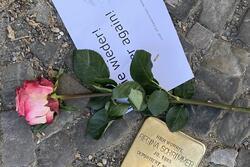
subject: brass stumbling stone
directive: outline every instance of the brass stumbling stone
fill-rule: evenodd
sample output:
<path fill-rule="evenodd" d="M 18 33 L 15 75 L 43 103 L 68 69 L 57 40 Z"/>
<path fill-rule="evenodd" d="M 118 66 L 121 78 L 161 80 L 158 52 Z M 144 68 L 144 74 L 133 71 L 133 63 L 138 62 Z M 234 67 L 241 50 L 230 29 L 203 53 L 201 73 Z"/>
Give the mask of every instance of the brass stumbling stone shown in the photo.
<path fill-rule="evenodd" d="M 122 164 L 122 167 L 197 167 L 205 153 L 205 145 L 181 132 L 171 133 L 165 123 L 155 118 L 151 117 L 145 121 L 129 151 Z"/>

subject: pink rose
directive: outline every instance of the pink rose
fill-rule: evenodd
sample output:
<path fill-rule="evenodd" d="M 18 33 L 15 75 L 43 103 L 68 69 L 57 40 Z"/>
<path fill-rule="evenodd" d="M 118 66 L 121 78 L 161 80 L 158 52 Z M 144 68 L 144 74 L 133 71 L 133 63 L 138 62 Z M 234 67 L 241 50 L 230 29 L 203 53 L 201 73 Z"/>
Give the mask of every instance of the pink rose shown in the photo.
<path fill-rule="evenodd" d="M 53 92 L 53 88 L 54 86 L 52 82 L 46 79 L 42 78 L 41 79 L 32 81 L 25 81 L 22 87 L 17 88 L 16 93 L 16 110 L 19 114 L 20 116 L 24 116 L 30 125 L 34 125 L 41 124 L 50 123 L 53 121 L 55 113 L 57 113 L 59 109 L 59 100 L 50 98 L 50 94 Z"/>

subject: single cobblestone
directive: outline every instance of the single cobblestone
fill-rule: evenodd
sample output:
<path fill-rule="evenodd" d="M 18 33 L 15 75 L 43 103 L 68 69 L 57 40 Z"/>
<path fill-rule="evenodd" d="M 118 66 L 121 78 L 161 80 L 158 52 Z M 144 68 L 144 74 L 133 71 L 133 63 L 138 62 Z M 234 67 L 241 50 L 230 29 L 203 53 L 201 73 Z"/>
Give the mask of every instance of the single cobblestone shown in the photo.
<path fill-rule="evenodd" d="M 218 32 L 222 31 L 227 20 L 229 15 L 231 15 L 232 12 L 234 8 L 236 1 L 236 0 L 217 1 L 214 1 L 202 0 L 203 2 L 203 8 L 200 19 L 201 24 L 205 25 L 207 27 L 214 32 Z"/>
<path fill-rule="evenodd" d="M 35 0 L 36 2 L 36 3 L 35 7 L 29 12 L 34 13 L 32 12 L 36 13 L 36 21 L 39 23 L 41 23 L 47 26 L 50 25 L 51 17 L 50 19 L 51 15 L 51 9 L 46 0 Z"/>
<path fill-rule="evenodd" d="M 223 165 L 227 167 L 235 167 L 236 161 L 235 161 L 238 154 L 239 153 L 235 150 L 231 149 L 218 149 L 214 151 L 209 158 L 209 161 L 214 163 L 215 164 L 219 165 Z"/>
<path fill-rule="evenodd" d="M 250 163 L 250 157 L 249 159 L 250 155 L 250 150 L 248 149 L 249 150 L 243 149 L 242 148 L 239 152 L 239 154 L 237 158 L 237 167 L 247 167 Z"/>
<path fill-rule="evenodd" d="M 167 4 L 169 9 L 178 19 L 182 19 L 186 18 L 189 13 L 189 12 L 192 8 L 195 3 L 195 0 L 165 0 L 166 4 Z"/>
<path fill-rule="evenodd" d="M 67 134 L 63 132 L 60 132 L 54 135 L 53 135 L 45 141 L 44 141 L 40 144 L 36 150 L 37 160 L 37 166 L 40 167 L 63 167 L 70 166 L 74 159 L 74 157 L 76 150 L 74 149 L 74 145 Z"/>
<path fill-rule="evenodd" d="M 187 39 L 197 48 L 200 49 L 205 50 L 210 47 L 211 44 L 213 40 L 214 36 L 214 34 L 210 31 L 204 27 L 199 23 L 196 23 L 192 28 L 187 35 Z"/>
<path fill-rule="evenodd" d="M 216 126 L 217 132 L 218 137 L 221 141 L 223 143 L 226 145 L 232 146 L 235 144 L 241 144 L 245 138 L 249 136 L 250 134 L 249 127 L 250 129 L 250 118 L 248 113 L 244 114 L 245 113 L 227 113 L 223 118 L 220 123 Z"/>
<path fill-rule="evenodd" d="M 0 130 L 2 134 L 2 146 L 0 149 L 0 155 L 2 155 L 2 159 L 1 159 L 4 167 L 18 167 L 16 166 L 30 167 L 34 166 L 36 164 L 35 145 L 30 127 L 29 126 L 23 118 L 18 117 L 18 113 L 13 111 L 9 111 L 11 112 L 4 112 L 0 113 Z"/>
<path fill-rule="evenodd" d="M 33 52 L 33 56 L 34 55 L 41 61 L 46 65 L 53 64 L 52 61 L 54 58 L 56 54 L 57 48 L 58 50 L 58 45 L 55 43 L 48 42 L 44 44 L 41 44 L 41 43 L 37 41 L 37 42 L 32 43 L 30 47 L 31 51 L 32 54 Z"/>
<path fill-rule="evenodd" d="M 240 28 L 239 36 L 239 40 L 240 39 L 245 42 L 248 46 L 249 48 L 250 46 L 250 35 L 249 31 L 250 27 L 250 10 L 249 10 L 246 15 L 243 21 L 243 23 Z"/>
<path fill-rule="evenodd" d="M 209 133 L 216 122 L 221 113 L 221 111 L 216 109 L 199 106 L 200 107 L 193 107 L 189 110 L 190 116 L 188 123 L 185 128 L 187 130 L 199 136 L 205 137 L 208 136 Z"/>

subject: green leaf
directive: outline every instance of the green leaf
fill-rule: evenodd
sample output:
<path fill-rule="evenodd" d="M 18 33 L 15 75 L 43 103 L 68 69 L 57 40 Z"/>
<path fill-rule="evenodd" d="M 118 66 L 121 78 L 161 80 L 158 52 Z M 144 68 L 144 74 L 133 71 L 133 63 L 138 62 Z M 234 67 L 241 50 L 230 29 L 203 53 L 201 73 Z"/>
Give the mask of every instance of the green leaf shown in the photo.
<path fill-rule="evenodd" d="M 175 106 L 173 107 L 167 112 L 166 117 L 166 122 L 170 131 L 175 132 L 181 130 L 186 124 L 188 120 L 189 114 L 187 109 L 183 106 Z"/>
<path fill-rule="evenodd" d="M 151 61 L 151 54 L 145 51 L 141 50 L 137 50 L 133 58 L 130 68 L 130 72 L 131 76 L 133 79 L 135 81 L 142 85 L 142 86 L 147 92 L 151 93 L 155 90 L 159 89 L 159 87 L 158 82 L 154 78 L 153 74 L 151 70 L 152 70 L 153 65 Z"/>
<path fill-rule="evenodd" d="M 73 61 L 73 68 L 76 75 L 80 80 L 83 84 L 91 85 L 94 82 L 101 79 L 108 79 L 110 74 L 107 66 L 105 62 L 101 56 L 97 52 L 90 50 L 77 50 L 74 52 Z"/>
<path fill-rule="evenodd" d="M 60 110 L 67 112 L 76 112 L 80 110 L 76 107 L 68 105 L 62 104 L 60 106 Z"/>
<path fill-rule="evenodd" d="M 143 105 L 144 101 L 144 94 L 139 90 L 132 89 L 128 97 L 130 102 L 135 108 L 137 111 L 141 111 L 142 110 L 146 108 L 142 108 L 146 105 Z"/>
<path fill-rule="evenodd" d="M 169 106 L 169 102 L 167 93 L 165 91 L 161 90 L 157 90 L 155 91 L 149 96 L 148 103 L 148 107 L 151 113 L 155 116 L 157 116 L 161 114 L 167 110 Z"/>
<path fill-rule="evenodd" d="M 108 114 L 109 118 L 113 119 L 117 119 L 122 117 L 128 110 L 129 106 L 128 104 L 119 104 L 111 103 L 109 107 Z"/>
<path fill-rule="evenodd" d="M 112 99 L 115 99 L 128 98 L 129 95 L 132 89 L 137 90 L 139 90 L 143 92 L 144 94 L 144 91 L 140 84 L 137 84 L 139 83 L 132 81 L 130 81 L 119 85 L 114 89 L 113 90 Z"/>
<path fill-rule="evenodd" d="M 108 111 L 110 107 L 111 103 L 111 101 L 108 101 L 105 105 L 105 110 Z"/>
<path fill-rule="evenodd" d="M 95 139 L 99 139 L 105 132 L 109 124 L 110 120 L 108 117 L 108 116 L 107 112 L 103 109 L 104 110 L 101 110 L 97 112 L 88 120 L 87 129 L 87 133 L 92 137 Z"/>
<path fill-rule="evenodd" d="M 99 110 L 104 108 L 106 103 L 110 100 L 110 97 L 94 97 L 96 98 L 91 98 L 88 104 L 88 108 L 89 107 L 94 110 Z"/>
<path fill-rule="evenodd" d="M 97 79 L 96 79 L 95 83 L 91 83 L 93 84 L 91 85 L 94 90 L 92 91 L 96 91 L 102 93 L 112 93 L 112 89 L 114 89 L 117 85 L 117 84 L 114 80 L 105 78 L 99 78 Z"/>
<path fill-rule="evenodd" d="M 182 98 L 186 98 L 188 99 L 192 98 L 192 97 L 194 94 L 194 83 L 192 79 L 191 81 L 189 81 L 179 86 L 173 90 L 174 95 Z"/>
<path fill-rule="evenodd" d="M 41 124 L 37 125 L 31 126 L 31 129 L 34 134 L 40 133 L 49 126 L 47 125 L 49 124 Z"/>
<path fill-rule="evenodd" d="M 147 107 L 146 109 L 141 112 L 146 116 L 152 116 L 152 114 L 149 110 Z"/>
<path fill-rule="evenodd" d="M 117 86 L 117 84 L 114 80 L 106 78 L 97 78 L 95 81 L 96 84 L 99 84 L 103 86 L 108 86 L 109 85 L 113 86 Z"/>

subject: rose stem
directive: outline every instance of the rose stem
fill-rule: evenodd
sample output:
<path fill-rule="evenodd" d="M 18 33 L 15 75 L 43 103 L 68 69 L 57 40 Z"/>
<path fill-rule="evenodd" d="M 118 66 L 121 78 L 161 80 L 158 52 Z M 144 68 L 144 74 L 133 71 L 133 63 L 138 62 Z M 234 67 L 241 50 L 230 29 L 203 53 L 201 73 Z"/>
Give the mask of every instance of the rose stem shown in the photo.
<path fill-rule="evenodd" d="M 62 100 L 76 99 L 81 98 L 88 98 L 99 97 L 103 97 L 110 96 L 113 94 L 111 93 L 95 93 L 91 94 L 83 94 L 69 95 L 57 95 L 58 98 Z"/>
<path fill-rule="evenodd" d="M 181 104 L 198 105 L 210 107 L 216 108 L 218 109 L 229 110 L 237 112 L 248 112 L 248 113 L 250 112 L 250 108 L 237 107 L 235 106 L 225 104 L 221 103 L 208 102 L 206 101 L 190 99 L 186 99 L 175 96 L 174 97 L 172 96 L 174 99 L 171 100 L 171 103 L 180 104 Z"/>
<path fill-rule="evenodd" d="M 198 105 L 210 107 L 216 108 L 218 109 L 229 110 L 237 112 L 250 112 L 250 108 L 248 108 L 238 107 L 221 103 L 217 103 L 205 101 L 200 100 L 188 99 L 181 98 L 177 96 L 171 95 L 173 94 L 167 93 L 173 98 L 169 101 L 172 103 L 179 104 Z M 67 95 L 57 95 L 58 98 L 64 100 L 75 99 L 82 98 L 86 98 L 101 97 L 112 96 L 112 93 L 96 93 L 92 94 L 85 94 Z"/>

